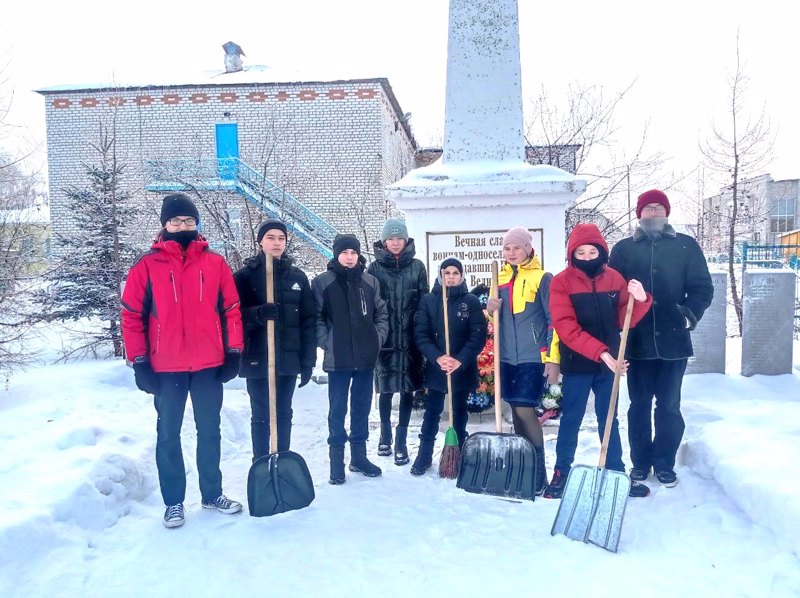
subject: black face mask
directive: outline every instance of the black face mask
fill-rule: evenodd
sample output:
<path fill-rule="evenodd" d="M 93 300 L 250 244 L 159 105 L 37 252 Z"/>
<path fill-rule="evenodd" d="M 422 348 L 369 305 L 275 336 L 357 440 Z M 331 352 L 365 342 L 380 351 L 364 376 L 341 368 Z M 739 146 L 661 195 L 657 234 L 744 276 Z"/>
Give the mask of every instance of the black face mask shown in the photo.
<path fill-rule="evenodd" d="M 591 278 L 593 278 L 600 273 L 606 261 L 605 257 L 602 255 L 590 260 L 582 260 L 573 258 L 572 262 L 575 267 L 582 271 Z"/>
<path fill-rule="evenodd" d="M 162 235 L 163 240 L 171 240 L 179 243 L 184 250 L 186 250 L 189 244 L 198 238 L 198 231 L 194 230 L 183 230 L 172 233 L 165 231 Z"/>

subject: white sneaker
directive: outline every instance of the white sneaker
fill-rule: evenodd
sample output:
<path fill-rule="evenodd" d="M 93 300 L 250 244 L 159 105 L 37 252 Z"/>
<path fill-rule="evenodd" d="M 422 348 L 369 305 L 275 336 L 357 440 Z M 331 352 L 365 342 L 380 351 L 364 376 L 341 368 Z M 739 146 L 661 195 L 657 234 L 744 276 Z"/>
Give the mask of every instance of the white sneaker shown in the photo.
<path fill-rule="evenodd" d="M 242 510 L 242 506 L 241 503 L 228 499 L 224 494 L 211 501 L 204 501 L 201 503 L 203 508 L 214 509 L 226 514 L 233 514 Z"/>
<path fill-rule="evenodd" d="M 168 528 L 174 528 L 182 526 L 185 522 L 184 508 L 182 503 L 166 507 L 165 513 L 163 519 L 164 526 Z"/>

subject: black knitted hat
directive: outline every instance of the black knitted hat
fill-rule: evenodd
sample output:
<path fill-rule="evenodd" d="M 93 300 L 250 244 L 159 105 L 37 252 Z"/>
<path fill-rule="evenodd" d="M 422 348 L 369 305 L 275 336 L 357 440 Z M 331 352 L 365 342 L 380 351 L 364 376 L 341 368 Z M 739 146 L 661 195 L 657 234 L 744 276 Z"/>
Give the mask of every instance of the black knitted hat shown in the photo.
<path fill-rule="evenodd" d="M 184 216 L 189 217 L 194 217 L 200 224 L 200 216 L 197 208 L 190 198 L 182 193 L 168 195 L 163 198 L 160 219 L 161 225 L 165 226 L 168 220 L 174 217 Z"/>
<path fill-rule="evenodd" d="M 267 231 L 275 229 L 280 230 L 286 235 L 288 236 L 288 232 L 287 227 L 285 223 L 277 219 L 268 219 L 262 223 L 259 227 L 257 237 L 257 242 L 260 244 Z"/>

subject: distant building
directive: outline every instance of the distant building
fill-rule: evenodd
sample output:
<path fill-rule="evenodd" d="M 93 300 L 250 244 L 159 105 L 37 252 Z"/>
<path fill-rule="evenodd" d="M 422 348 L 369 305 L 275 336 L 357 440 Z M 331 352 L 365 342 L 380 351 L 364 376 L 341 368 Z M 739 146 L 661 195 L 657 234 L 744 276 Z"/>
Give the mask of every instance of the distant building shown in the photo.
<path fill-rule="evenodd" d="M 778 243 L 782 234 L 796 229 L 800 224 L 800 180 L 792 179 L 775 181 L 768 173 L 740 181 L 738 188 L 737 207 L 737 221 L 735 236 L 737 242 L 745 241 L 751 244 L 761 244 L 770 245 Z M 731 185 L 721 189 L 719 194 L 704 199 L 700 225 L 702 232 L 700 236 L 704 251 L 713 253 L 726 251 L 729 244 L 730 224 L 733 208 L 733 191 Z"/>
<path fill-rule="evenodd" d="M 75 225 L 68 211 L 64 188 L 87 186 L 84 165 L 95 163 L 98 157 L 89 145 L 98 143 L 101 126 L 115 135 L 117 160 L 125 164 L 125 189 L 151 210 L 153 231 L 159 227 L 156 216 L 162 194 L 180 189 L 197 198 L 209 193 L 228 194 L 239 207 L 222 216 L 238 221 L 243 235 L 265 214 L 286 217 L 304 241 L 323 255 L 329 254 L 333 235 L 337 231 L 356 233 L 370 242 L 377 239 L 382 221 L 394 211 L 384 198 L 384 187 L 398 180 L 414 167 L 416 142 L 387 78 L 282 82 L 265 67 L 247 67 L 233 74 L 220 71 L 185 82 L 145 85 L 96 86 L 72 85 L 37 90 L 45 99 L 50 199 L 54 234 L 70 234 Z"/>

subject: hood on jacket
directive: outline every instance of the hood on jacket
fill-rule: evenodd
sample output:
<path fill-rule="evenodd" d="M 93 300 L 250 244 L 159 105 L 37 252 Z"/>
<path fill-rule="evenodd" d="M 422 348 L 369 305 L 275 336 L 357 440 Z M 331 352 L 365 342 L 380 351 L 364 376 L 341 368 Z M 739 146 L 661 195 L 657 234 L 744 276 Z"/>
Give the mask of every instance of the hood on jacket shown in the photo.
<path fill-rule="evenodd" d="M 383 243 L 378 241 L 373 244 L 373 248 L 375 260 L 388 267 L 392 267 L 396 264 L 403 267 L 409 263 L 415 256 L 416 251 L 413 237 L 409 238 L 400 254 L 396 257 L 384 247 Z"/>
<path fill-rule="evenodd" d="M 182 255 L 184 250 L 177 241 L 168 240 L 163 237 L 165 230 L 161 230 L 154 240 L 151 246 L 151 250 L 163 251 L 169 254 L 172 253 L 178 255 Z M 200 253 L 208 248 L 208 242 L 199 232 L 197 236 L 189 245 L 186 250 L 187 256 Z"/>
<path fill-rule="evenodd" d="M 604 261 L 607 262 L 609 254 L 609 248 L 602 234 L 599 229 L 595 224 L 587 223 L 576 224 L 569 237 L 567 253 L 569 264 L 574 266 L 574 252 L 577 247 L 587 244 L 598 246 L 601 250 L 601 257 L 604 257 Z"/>
<path fill-rule="evenodd" d="M 264 251 L 260 251 L 259 253 L 246 259 L 244 266 L 254 269 L 258 269 L 265 270 L 266 258 Z M 284 253 L 280 258 L 273 258 L 273 264 L 276 269 L 288 269 L 293 264 L 293 260 Z"/>
<path fill-rule="evenodd" d="M 466 284 L 466 281 L 462 280 L 462 282 L 458 286 L 454 287 L 448 287 L 448 292 L 447 290 L 448 297 L 453 296 L 453 297 L 458 296 L 465 294 L 469 292 L 469 290 Z M 431 289 L 431 293 L 441 295 L 442 293 L 442 286 L 441 281 L 437 278 L 434 282 L 433 288 Z"/>

